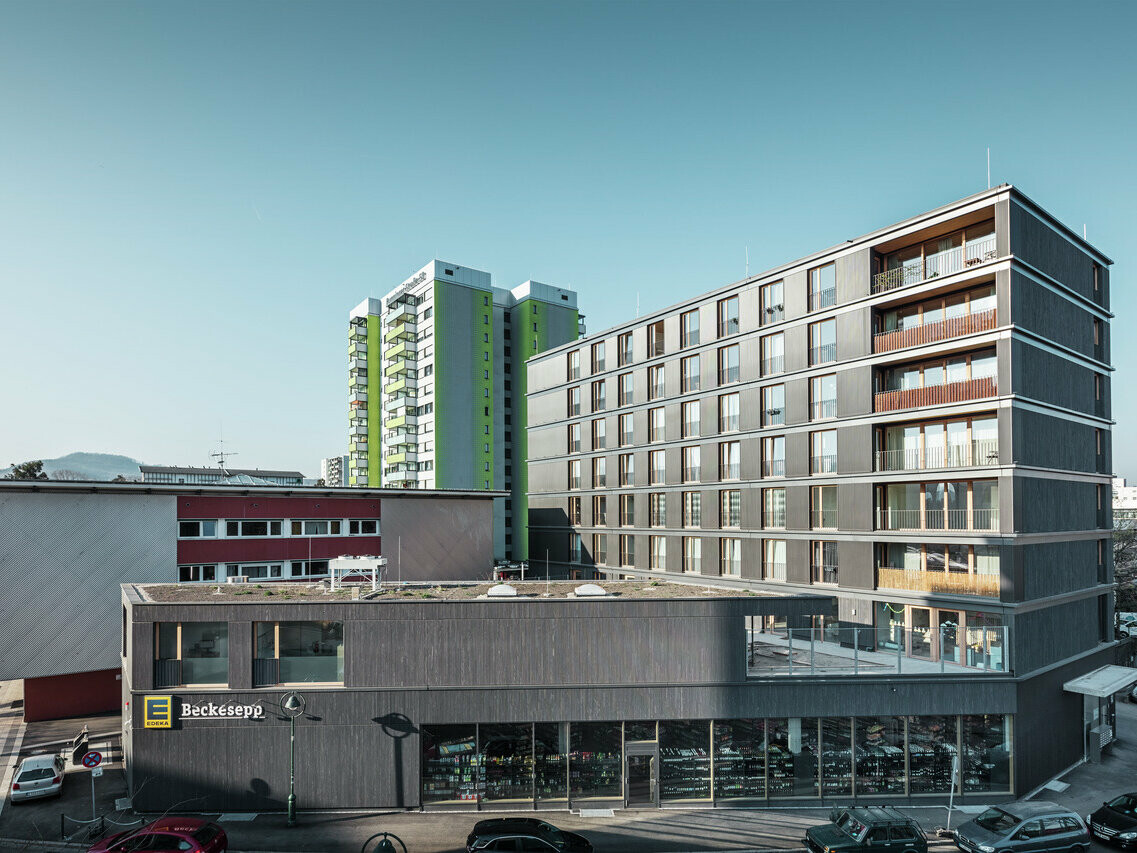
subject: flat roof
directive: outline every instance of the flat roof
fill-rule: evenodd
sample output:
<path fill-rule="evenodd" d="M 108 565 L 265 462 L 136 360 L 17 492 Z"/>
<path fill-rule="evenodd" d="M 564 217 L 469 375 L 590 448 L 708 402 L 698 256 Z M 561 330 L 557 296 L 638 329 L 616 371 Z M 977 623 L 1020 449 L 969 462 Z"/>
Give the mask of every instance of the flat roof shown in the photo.
<path fill-rule="evenodd" d="M 163 466 L 139 465 L 140 472 L 147 473 L 195 474 L 211 474 L 222 478 L 242 474 L 246 474 L 254 476 L 283 476 L 303 479 L 303 473 L 298 471 L 259 469 L 224 468 L 204 466 L 199 467 Z"/>
<path fill-rule="evenodd" d="M 353 601 L 356 593 L 359 601 L 378 602 L 467 601 L 474 600 L 498 601 L 569 600 L 585 601 L 658 599 L 712 599 L 796 598 L 804 596 L 716 587 L 701 583 L 674 581 L 601 581 L 510 582 L 508 586 L 516 590 L 517 596 L 488 596 L 490 589 L 502 585 L 488 582 L 387 583 L 373 593 L 369 583 L 331 591 L 326 583 L 263 583 L 123 584 L 128 596 L 134 603 L 151 604 L 320 603 Z M 577 595 L 577 590 L 585 586 L 601 588 L 607 595 Z"/>
<path fill-rule="evenodd" d="M 64 492 L 181 495 L 197 495 L 311 497 L 326 497 L 363 499 L 374 498 L 409 498 L 416 499 L 439 498 L 483 499 L 506 498 L 512 493 L 504 490 L 422 489 L 308 486 L 298 485 L 265 485 L 183 484 L 149 483 L 143 482 L 115 483 L 103 481 L 0 480 L 0 491 Z"/>
<path fill-rule="evenodd" d="M 1091 696 L 1098 698 L 1105 698 L 1125 689 L 1137 681 L 1137 669 L 1129 667 L 1113 665 L 1107 665 L 1063 684 L 1063 689 L 1068 692 Z"/>

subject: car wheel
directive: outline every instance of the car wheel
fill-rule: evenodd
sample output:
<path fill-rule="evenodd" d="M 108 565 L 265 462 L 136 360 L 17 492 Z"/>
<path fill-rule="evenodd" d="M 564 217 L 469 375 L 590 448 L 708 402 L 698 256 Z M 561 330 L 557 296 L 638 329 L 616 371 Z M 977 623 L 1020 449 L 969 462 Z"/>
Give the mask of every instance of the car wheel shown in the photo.
<path fill-rule="evenodd" d="M 1089 845 L 1081 844 L 1076 844 L 1070 848 L 1073 853 L 1088 853 L 1089 849 Z"/>

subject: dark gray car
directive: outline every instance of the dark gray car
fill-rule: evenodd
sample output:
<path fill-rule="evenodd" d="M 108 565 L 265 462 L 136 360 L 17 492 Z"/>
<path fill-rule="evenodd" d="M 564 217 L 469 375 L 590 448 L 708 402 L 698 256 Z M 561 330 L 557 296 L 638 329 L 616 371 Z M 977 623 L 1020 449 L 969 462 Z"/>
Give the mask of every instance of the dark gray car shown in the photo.
<path fill-rule="evenodd" d="M 964 853 L 1048 853 L 1052 851 L 1075 851 L 1085 853 L 1090 849 L 1090 837 L 1088 829 L 1080 816 L 1070 810 L 1051 802 L 1024 802 L 1006 804 L 988 809 L 978 817 L 959 826 L 955 834 L 955 845 Z"/>

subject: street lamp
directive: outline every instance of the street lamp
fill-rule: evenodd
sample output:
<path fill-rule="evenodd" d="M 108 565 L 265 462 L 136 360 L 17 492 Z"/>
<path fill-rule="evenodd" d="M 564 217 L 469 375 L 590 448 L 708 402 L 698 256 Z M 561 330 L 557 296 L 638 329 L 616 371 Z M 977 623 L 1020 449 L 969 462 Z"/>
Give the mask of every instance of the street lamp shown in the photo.
<path fill-rule="evenodd" d="M 290 768 L 289 791 L 287 803 L 287 827 L 294 827 L 296 822 L 294 784 L 295 752 L 295 719 L 303 713 L 306 703 L 302 695 L 295 692 L 290 692 L 281 698 L 281 710 L 290 719 Z"/>

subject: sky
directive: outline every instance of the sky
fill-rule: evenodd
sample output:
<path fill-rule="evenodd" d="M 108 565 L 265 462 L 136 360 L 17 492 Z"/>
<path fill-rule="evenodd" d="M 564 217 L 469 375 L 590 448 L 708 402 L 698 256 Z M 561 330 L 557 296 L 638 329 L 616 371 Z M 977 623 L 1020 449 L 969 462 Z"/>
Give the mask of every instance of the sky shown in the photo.
<path fill-rule="evenodd" d="M 321 458 L 347 452 L 347 313 L 367 296 L 380 296 L 435 257 L 491 272 L 503 288 L 531 279 L 574 288 L 593 332 L 680 300 L 743 278 L 748 250 L 751 272 L 758 272 L 986 188 L 989 146 L 992 183 L 1013 183 L 1116 261 L 1112 271 L 1115 469 L 1137 480 L 1137 449 L 1120 438 L 1137 424 L 1137 403 L 1129 393 L 1137 342 L 1126 330 L 1136 300 L 1128 283 L 1137 241 L 1136 3 L 640 2 L 422 3 L 288 2 L 25 2 L 0 3 L 0 465 L 79 451 L 122 453 L 152 464 L 207 465 L 222 433 L 236 466 L 298 469 L 317 477 Z"/>

